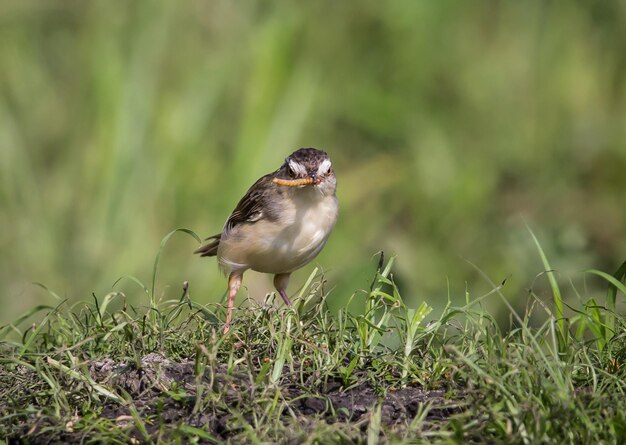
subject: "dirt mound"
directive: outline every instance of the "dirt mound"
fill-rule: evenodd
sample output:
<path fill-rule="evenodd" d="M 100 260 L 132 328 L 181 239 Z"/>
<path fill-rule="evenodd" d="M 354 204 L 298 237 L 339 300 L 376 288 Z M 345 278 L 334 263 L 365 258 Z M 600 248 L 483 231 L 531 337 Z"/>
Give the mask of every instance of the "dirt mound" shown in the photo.
<path fill-rule="evenodd" d="M 132 397 L 134 406 L 143 417 L 151 414 L 159 419 L 152 426 L 146 425 L 149 433 L 163 423 L 182 422 L 193 427 L 200 428 L 217 438 L 226 439 L 241 430 L 240 422 L 233 418 L 233 412 L 240 412 L 245 420 L 248 416 L 253 405 L 267 401 L 269 390 L 272 397 L 282 400 L 282 412 L 287 422 L 312 416 L 324 418 L 329 423 L 348 421 L 353 422 L 363 419 L 380 404 L 381 408 L 381 423 L 391 425 L 410 422 L 426 404 L 431 405 L 425 418 L 434 421 L 446 418 L 459 410 L 459 400 L 447 400 L 443 390 L 428 390 L 417 387 L 407 387 L 387 392 L 383 395 L 368 383 L 346 389 L 340 382 L 332 380 L 317 388 L 307 387 L 287 375 L 278 386 L 269 389 L 255 384 L 249 370 L 243 369 L 229 372 L 225 364 L 212 369 L 206 369 L 201 378 L 197 376 L 195 361 L 174 362 L 158 354 L 150 354 L 143 357 L 140 363 L 117 363 L 112 360 L 95 361 L 90 364 L 90 371 L 94 380 L 118 391 L 122 390 Z M 130 406 L 107 402 L 102 415 L 120 424 L 133 422 Z M 197 397 L 199 386 L 206 392 L 201 395 L 205 401 L 199 410 Z"/>

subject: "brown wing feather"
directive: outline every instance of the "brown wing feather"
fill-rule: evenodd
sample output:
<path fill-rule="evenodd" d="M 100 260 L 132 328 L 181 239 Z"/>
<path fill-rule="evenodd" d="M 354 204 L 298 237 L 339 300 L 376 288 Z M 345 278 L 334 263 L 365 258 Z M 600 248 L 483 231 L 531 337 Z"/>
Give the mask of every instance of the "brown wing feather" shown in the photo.
<path fill-rule="evenodd" d="M 256 222 L 268 208 L 267 203 L 268 189 L 274 186 L 272 180 L 275 174 L 271 173 L 262 177 L 254 184 L 250 188 L 244 196 L 239 202 L 224 226 L 224 233 L 228 232 L 238 225 L 245 222 Z"/>
<path fill-rule="evenodd" d="M 206 239 L 212 241 L 198 248 L 193 252 L 204 256 L 216 256 L 221 238 L 238 225 L 246 222 L 252 223 L 263 217 L 274 219 L 272 207 L 267 204 L 268 188 L 276 186 L 272 181 L 276 172 L 265 175 L 254 183 L 239 202 L 225 224 L 223 233 L 212 236 Z"/>

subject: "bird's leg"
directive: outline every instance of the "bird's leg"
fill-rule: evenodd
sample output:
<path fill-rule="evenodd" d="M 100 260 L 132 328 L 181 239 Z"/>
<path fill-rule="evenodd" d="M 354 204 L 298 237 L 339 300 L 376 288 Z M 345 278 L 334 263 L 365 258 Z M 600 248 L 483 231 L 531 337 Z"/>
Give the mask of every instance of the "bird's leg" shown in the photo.
<path fill-rule="evenodd" d="M 280 295 L 286 304 L 290 306 L 291 302 L 287 295 L 286 290 L 290 277 L 290 273 L 284 273 L 280 274 L 276 274 L 274 277 L 274 285 Z"/>
<path fill-rule="evenodd" d="M 232 272 L 229 277 L 228 284 L 228 300 L 227 315 L 225 324 L 224 329 L 224 334 L 228 333 L 230 329 L 230 323 L 231 323 L 235 297 L 239 288 L 241 284 L 243 273 L 241 272 Z"/>

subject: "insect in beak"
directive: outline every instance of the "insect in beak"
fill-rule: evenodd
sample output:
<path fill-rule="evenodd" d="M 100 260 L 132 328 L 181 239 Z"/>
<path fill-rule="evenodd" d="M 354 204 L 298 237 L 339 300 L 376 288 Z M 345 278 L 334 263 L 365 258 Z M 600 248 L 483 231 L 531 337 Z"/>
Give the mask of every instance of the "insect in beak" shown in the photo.
<path fill-rule="evenodd" d="M 314 175 L 306 178 L 287 180 L 288 179 L 273 178 L 273 182 L 280 185 L 289 186 L 297 186 L 316 185 L 320 183 L 322 179 L 315 177 Z"/>

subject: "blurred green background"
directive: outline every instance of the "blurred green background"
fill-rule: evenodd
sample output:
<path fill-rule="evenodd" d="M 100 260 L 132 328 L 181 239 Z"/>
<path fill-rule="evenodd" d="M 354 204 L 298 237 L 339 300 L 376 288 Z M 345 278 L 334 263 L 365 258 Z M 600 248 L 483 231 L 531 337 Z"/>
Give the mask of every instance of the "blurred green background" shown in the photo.
<path fill-rule="evenodd" d="M 175 227 L 189 227 L 204 237 L 218 232 L 239 198 L 259 176 L 278 167 L 289 153 L 302 145 L 323 148 L 331 154 L 339 181 L 340 219 L 324 253 L 292 279 L 292 294 L 317 264 L 327 270 L 332 306 L 338 309 L 355 290 L 369 285 L 379 249 L 398 256 L 395 278 L 410 306 L 425 300 L 437 308 L 445 304 L 449 292 L 456 302 L 464 301 L 466 286 L 475 297 L 490 288 L 468 259 L 496 281 L 508 278 L 504 293 L 522 305 L 530 286 L 542 287 L 541 263 L 523 222 L 534 228 L 562 282 L 584 280 L 583 270 L 593 267 L 611 272 L 625 259 L 626 121 L 626 3 L 622 1 L 523 2 L 403 1 L 378 2 L 122 1 L 44 1 L 0 2 L 0 325 L 35 304 L 57 302 L 31 282 L 40 282 L 72 301 L 108 294 L 116 278 L 129 273 L 148 283 L 161 238 Z M 201 303 L 221 299 L 226 285 L 214 261 L 190 255 L 196 244 L 189 236 L 175 235 L 163 253 L 157 282 L 160 296 L 179 297 L 182 280 L 190 280 L 192 298 Z M 267 276 L 247 272 L 244 283 L 250 296 L 261 299 L 272 287 Z M 128 282 L 119 285 L 136 302 L 146 297 Z M 589 292 L 606 283 L 583 282 Z"/>

